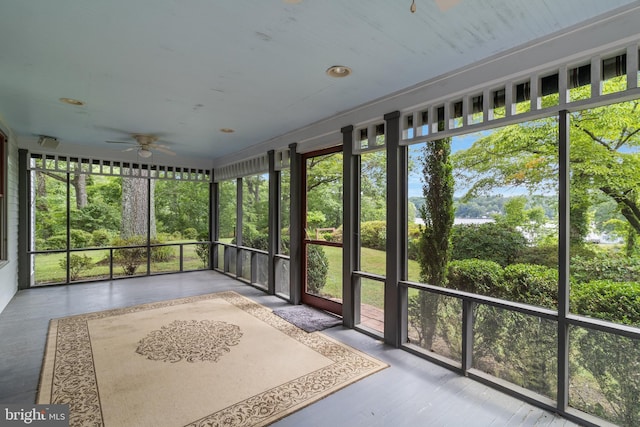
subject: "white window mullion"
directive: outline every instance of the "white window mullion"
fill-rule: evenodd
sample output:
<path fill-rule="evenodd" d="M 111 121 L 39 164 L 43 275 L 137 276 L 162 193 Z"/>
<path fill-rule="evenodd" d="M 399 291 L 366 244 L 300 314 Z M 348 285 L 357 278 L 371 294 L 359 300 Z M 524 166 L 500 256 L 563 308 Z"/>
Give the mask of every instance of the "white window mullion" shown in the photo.
<path fill-rule="evenodd" d="M 591 97 L 594 98 L 599 97 L 602 93 L 602 59 L 600 55 L 592 57 L 591 62 Z"/>
<path fill-rule="evenodd" d="M 627 89 L 632 89 L 638 87 L 638 45 L 637 43 L 627 47 L 626 58 L 627 84 Z"/>
<path fill-rule="evenodd" d="M 558 71 L 558 83 L 559 105 L 562 106 L 567 104 L 569 99 L 568 90 L 568 68 L 566 65 L 560 67 Z"/>

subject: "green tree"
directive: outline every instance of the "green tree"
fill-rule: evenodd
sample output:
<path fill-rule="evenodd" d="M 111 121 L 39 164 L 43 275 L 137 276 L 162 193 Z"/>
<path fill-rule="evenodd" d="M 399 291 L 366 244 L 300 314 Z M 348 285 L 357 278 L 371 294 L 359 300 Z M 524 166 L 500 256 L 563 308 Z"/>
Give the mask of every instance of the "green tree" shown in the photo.
<path fill-rule="evenodd" d="M 321 212 L 325 215 L 325 220 L 322 224 L 318 224 L 317 227 L 326 228 L 330 227 L 337 228 L 342 224 L 342 205 L 343 201 L 342 192 L 343 164 L 343 154 L 340 152 L 309 158 L 306 163 L 307 183 L 306 189 L 307 197 L 307 211 L 314 211 Z"/>
<path fill-rule="evenodd" d="M 236 188 L 237 184 L 236 180 L 228 180 L 220 182 L 218 185 L 219 191 L 219 237 L 222 239 L 230 238 L 235 236 L 236 222 L 237 191 Z"/>
<path fill-rule="evenodd" d="M 372 221 L 386 221 L 386 151 L 373 151 L 375 152 L 363 153 L 361 156 L 361 167 L 360 176 L 361 182 L 360 205 L 360 218 L 361 222 Z"/>
<path fill-rule="evenodd" d="M 450 257 L 450 246 L 451 230 L 454 222 L 452 165 L 450 160 L 451 146 L 451 138 L 444 138 L 426 143 L 423 152 L 423 193 L 426 201 L 419 211 L 425 223 L 420 232 L 419 247 L 419 258 L 421 269 L 421 279 L 426 283 L 437 286 L 446 286 L 447 265 Z M 420 333 L 422 344 L 426 349 L 431 349 L 437 325 L 437 320 L 439 296 L 422 291 L 419 296 L 420 320 Z"/>
<path fill-rule="evenodd" d="M 253 175 L 243 177 L 243 226 L 250 226 L 257 231 L 262 233 L 266 233 L 268 228 L 268 207 L 269 203 L 268 196 L 269 181 L 267 175 Z"/>
<path fill-rule="evenodd" d="M 158 180 L 155 187 L 155 209 L 158 227 L 158 231 L 171 234 L 177 231 L 183 232 L 191 228 L 196 230 L 196 235 L 209 233 L 209 184 L 202 182 L 167 180 Z"/>
<path fill-rule="evenodd" d="M 497 224 L 505 226 L 512 229 L 520 229 L 527 235 L 529 239 L 536 241 L 541 237 L 541 233 L 543 229 L 544 224 L 547 220 L 544 209 L 540 206 L 536 206 L 532 208 L 527 208 L 527 198 L 524 196 L 516 196 L 506 199 L 503 206 L 504 212 L 503 216 L 498 214 L 492 216 Z"/>
<path fill-rule="evenodd" d="M 618 209 L 637 234 L 640 230 L 640 183 L 637 179 L 640 168 L 640 155 L 637 151 L 640 146 L 640 101 L 636 100 L 575 112 L 571 116 L 570 136 L 571 188 L 571 220 L 574 225 L 572 232 L 574 241 L 583 240 L 588 231 L 587 208 L 597 194 L 603 194 L 616 203 Z M 468 192 L 468 196 L 474 196 L 497 188 L 517 186 L 531 189 L 556 189 L 558 170 L 558 145 L 556 116 L 529 122 L 507 126 L 478 139 L 470 148 L 458 152 L 451 158 L 461 179 L 473 183 Z"/>

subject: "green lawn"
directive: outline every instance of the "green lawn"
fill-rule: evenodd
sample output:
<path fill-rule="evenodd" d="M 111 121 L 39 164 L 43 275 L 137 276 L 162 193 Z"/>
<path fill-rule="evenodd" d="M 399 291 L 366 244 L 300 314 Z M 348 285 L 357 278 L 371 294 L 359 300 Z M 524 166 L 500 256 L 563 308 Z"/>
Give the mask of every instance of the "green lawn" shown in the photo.
<path fill-rule="evenodd" d="M 342 248 L 337 247 L 323 246 L 323 249 L 329 261 L 329 268 L 326 284 L 322 291 L 326 296 L 342 298 Z M 367 248 L 362 248 L 361 253 L 361 271 L 385 276 L 386 258 L 386 252 Z M 361 303 L 368 304 L 380 308 L 384 308 L 384 292 L 383 283 L 377 281 L 362 279 L 361 286 Z M 417 261 L 409 260 L 409 281 L 419 282 L 419 265 Z"/>
<path fill-rule="evenodd" d="M 64 283 L 66 279 L 66 270 L 59 264 L 65 257 L 66 253 L 57 253 L 55 254 L 37 254 L 34 261 L 35 275 L 35 285 L 55 283 Z M 80 274 L 78 280 L 109 279 L 109 265 L 108 261 L 109 250 L 101 249 L 97 250 L 78 251 L 72 253 L 80 256 L 85 255 L 91 258 L 92 264 L 89 268 L 83 269 Z M 172 247 L 173 254 L 167 262 L 151 262 L 151 273 L 180 271 L 179 246 Z M 183 248 L 183 271 L 195 270 L 203 268 L 202 263 L 195 251 L 195 244 L 185 244 Z M 125 275 L 122 267 L 114 263 L 113 272 L 113 277 L 124 277 Z M 146 274 L 147 266 L 143 262 L 136 270 L 135 275 Z M 174 242 L 177 243 L 189 243 L 192 241 Z"/>
<path fill-rule="evenodd" d="M 66 281 L 66 271 L 60 264 L 60 260 L 64 259 L 65 253 L 35 255 L 35 281 L 36 285 L 55 283 L 62 283 Z M 342 248 L 325 246 L 323 248 L 329 262 L 329 266 L 326 284 L 322 290 L 323 296 L 342 298 Z M 109 279 L 109 263 L 104 261 L 109 257 L 109 250 L 101 249 L 73 252 L 78 255 L 86 255 L 92 259 L 92 266 L 82 271 L 78 280 Z M 363 248 L 361 254 L 361 267 L 362 271 L 384 276 L 386 263 L 386 252 L 377 250 Z M 366 279 L 361 280 L 361 299 L 363 304 L 368 304 L 380 308 L 384 308 L 384 283 Z M 172 258 L 165 262 L 152 262 L 151 267 L 151 273 L 166 272 L 175 272 L 180 271 L 179 246 L 174 246 Z M 195 270 L 203 268 L 202 264 L 195 251 L 195 244 L 185 244 L 183 255 L 183 271 Z M 420 267 L 416 261 L 409 260 L 409 281 L 419 281 L 418 272 Z M 113 277 L 125 277 L 122 266 L 114 264 L 113 271 Z M 146 263 L 142 263 L 135 272 L 136 276 L 146 274 Z"/>

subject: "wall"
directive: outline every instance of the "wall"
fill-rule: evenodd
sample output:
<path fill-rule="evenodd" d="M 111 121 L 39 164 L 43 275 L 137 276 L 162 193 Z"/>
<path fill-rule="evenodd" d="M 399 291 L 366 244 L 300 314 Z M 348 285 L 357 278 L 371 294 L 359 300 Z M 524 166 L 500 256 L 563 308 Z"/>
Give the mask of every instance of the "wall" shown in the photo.
<path fill-rule="evenodd" d="M 0 128 L 8 137 L 9 144 L 8 145 L 9 156 L 8 161 L 8 185 L 7 189 L 8 201 L 8 255 L 9 263 L 0 268 L 0 312 L 3 310 L 17 291 L 18 249 L 17 250 L 18 237 L 18 149 L 16 139 L 8 127 L 0 116 Z"/>

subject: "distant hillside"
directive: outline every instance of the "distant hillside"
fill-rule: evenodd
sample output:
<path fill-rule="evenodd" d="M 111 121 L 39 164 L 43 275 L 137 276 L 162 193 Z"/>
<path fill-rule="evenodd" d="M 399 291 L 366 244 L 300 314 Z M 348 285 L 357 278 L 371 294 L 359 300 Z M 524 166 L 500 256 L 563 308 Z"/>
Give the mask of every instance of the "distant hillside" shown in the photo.
<path fill-rule="evenodd" d="M 454 198 L 455 218 L 490 218 L 492 215 L 504 213 L 503 204 L 511 198 L 499 196 L 492 196 L 472 198 L 465 202 L 461 202 L 461 198 Z M 541 206 L 549 218 L 555 217 L 557 198 L 550 196 L 536 196 L 530 197 L 526 208 L 531 208 L 535 206 Z M 410 197 L 409 202 L 414 204 L 418 212 L 416 216 L 420 216 L 419 211 L 424 203 L 424 198 L 420 197 Z"/>

